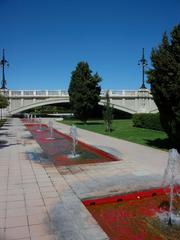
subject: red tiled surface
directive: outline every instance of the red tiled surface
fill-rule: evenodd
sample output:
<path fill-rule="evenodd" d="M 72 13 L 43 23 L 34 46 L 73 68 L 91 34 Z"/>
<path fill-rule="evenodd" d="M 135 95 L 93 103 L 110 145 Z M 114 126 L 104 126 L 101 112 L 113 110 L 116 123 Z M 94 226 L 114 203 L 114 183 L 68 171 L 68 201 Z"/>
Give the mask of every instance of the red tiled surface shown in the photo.
<path fill-rule="evenodd" d="M 111 240 L 138 240 L 142 239 L 155 240 L 165 240 L 167 232 L 162 230 L 159 224 L 160 223 L 157 216 L 158 212 L 164 211 L 164 209 L 160 208 L 161 203 L 168 200 L 167 195 L 163 194 L 165 192 L 161 189 L 157 189 L 157 191 L 155 190 L 136 193 L 119 196 L 112 197 L 108 197 L 100 199 L 88 200 L 84 201 L 84 204 L 106 233 L 107 233 Z M 180 231 L 173 233 L 169 230 L 169 240 L 176 240 L 180 239 Z M 176 200 L 176 205 L 180 207 L 180 200 L 178 197 Z"/>
<path fill-rule="evenodd" d="M 49 130 L 47 126 L 46 125 L 42 125 L 41 130 L 43 131 L 38 131 L 39 129 L 39 125 L 37 124 L 28 124 L 26 123 L 25 125 L 39 144 L 43 150 L 46 155 L 53 161 L 55 165 L 59 166 L 63 166 L 79 164 L 94 163 L 98 163 L 111 161 L 115 161 L 120 160 L 110 154 L 105 152 L 101 150 L 86 144 L 79 141 L 76 148 L 77 154 L 78 152 L 81 156 L 74 159 L 67 156 L 72 152 L 72 141 L 70 137 L 70 136 L 61 133 L 56 130 L 53 131 L 53 133 L 54 139 L 48 139 L 49 135 Z"/>

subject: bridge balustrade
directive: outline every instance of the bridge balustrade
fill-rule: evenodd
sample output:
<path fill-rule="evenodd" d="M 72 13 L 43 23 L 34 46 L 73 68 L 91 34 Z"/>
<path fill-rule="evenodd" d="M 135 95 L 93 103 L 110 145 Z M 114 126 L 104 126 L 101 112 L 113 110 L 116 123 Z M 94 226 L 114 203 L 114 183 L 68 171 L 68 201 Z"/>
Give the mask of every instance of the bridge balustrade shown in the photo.
<path fill-rule="evenodd" d="M 101 90 L 100 95 L 101 96 L 105 96 L 107 91 L 105 90 Z"/>
<path fill-rule="evenodd" d="M 123 90 L 112 90 L 114 91 L 110 91 L 110 95 L 119 95 L 117 96 L 122 95 L 123 95 L 124 91 L 123 93 Z"/>
<path fill-rule="evenodd" d="M 126 90 L 124 95 L 129 96 L 137 96 L 137 93 L 139 92 L 135 91 L 128 90 L 127 92 Z"/>
<path fill-rule="evenodd" d="M 61 91 L 55 90 L 49 90 L 51 91 L 47 91 L 49 97 L 50 96 L 61 96 Z"/>
<path fill-rule="evenodd" d="M 109 96 L 137 96 L 138 92 L 139 91 L 133 90 L 109 90 Z M 101 94 L 99 95 L 104 96 L 105 96 L 107 91 L 108 90 L 101 90 Z"/>
<path fill-rule="evenodd" d="M 46 96 L 46 91 L 42 90 L 44 91 L 35 91 L 35 95 L 38 96 Z"/>
<path fill-rule="evenodd" d="M 29 90 L 31 91 L 27 90 L 29 91 L 24 90 L 23 93 L 24 96 L 33 96 L 34 95 L 34 91 Z"/>
<path fill-rule="evenodd" d="M 9 97 L 12 96 L 38 96 L 44 96 L 49 97 L 54 96 L 69 96 L 68 91 L 66 90 L 9 90 L 8 93 Z M 130 97 L 137 96 L 150 96 L 151 94 L 148 90 L 144 91 L 130 90 L 109 90 L 109 95 L 110 97 L 117 96 L 132 96 Z M 102 96 L 102 97 L 106 95 L 107 90 L 101 90 L 100 96 Z"/>
<path fill-rule="evenodd" d="M 8 95 L 9 93 L 9 96 L 21 96 L 22 91 L 18 90 L 16 91 L 9 91 Z"/>
<path fill-rule="evenodd" d="M 61 91 L 61 96 L 69 96 L 68 91 L 64 90 Z"/>

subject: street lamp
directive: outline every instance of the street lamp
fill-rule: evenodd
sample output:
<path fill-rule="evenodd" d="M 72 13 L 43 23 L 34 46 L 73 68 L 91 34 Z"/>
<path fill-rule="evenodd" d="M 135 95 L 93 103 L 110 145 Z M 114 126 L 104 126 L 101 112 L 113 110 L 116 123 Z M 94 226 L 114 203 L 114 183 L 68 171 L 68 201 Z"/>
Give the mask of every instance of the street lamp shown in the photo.
<path fill-rule="evenodd" d="M 6 86 L 7 84 L 7 83 L 5 79 L 5 66 L 9 66 L 9 64 L 7 60 L 5 58 L 5 51 L 3 48 L 3 53 L 2 60 L 0 60 L 0 66 L 2 66 L 2 80 L 1 84 L 0 93 L 1 94 L 5 97 L 9 96 L 8 95 L 8 91 Z M 5 109 L 8 105 L 7 102 L 2 102 L 1 109 L 1 121 L 2 119 L 2 114 L 3 116 L 2 110 L 3 112 L 3 106 Z"/>
<path fill-rule="evenodd" d="M 2 77 L 1 88 L 0 89 L 4 90 L 8 88 L 6 86 L 7 84 L 7 83 L 5 79 L 5 66 L 9 66 L 9 64 L 7 60 L 5 58 L 5 49 L 3 49 L 3 56 L 1 61 L 0 62 L 0 66 L 2 66 Z"/>
<path fill-rule="evenodd" d="M 141 65 L 142 67 L 142 84 L 140 88 L 141 89 L 146 89 L 144 78 L 145 67 L 148 65 L 147 62 L 147 61 L 144 56 L 144 47 L 142 50 L 142 58 L 139 60 L 138 65 Z"/>

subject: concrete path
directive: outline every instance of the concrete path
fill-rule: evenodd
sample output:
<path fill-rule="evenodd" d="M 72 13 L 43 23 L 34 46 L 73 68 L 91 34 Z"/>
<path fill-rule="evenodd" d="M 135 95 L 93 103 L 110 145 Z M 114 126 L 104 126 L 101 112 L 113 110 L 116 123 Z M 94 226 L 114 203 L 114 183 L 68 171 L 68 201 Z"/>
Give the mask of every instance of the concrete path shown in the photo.
<path fill-rule="evenodd" d="M 82 199 L 93 197 L 115 194 L 158 186 L 161 184 L 163 172 L 167 162 L 167 152 L 162 151 L 101 135 L 78 129 L 79 139 L 85 142 L 99 147 L 114 154 L 122 159 L 122 161 L 112 162 L 97 164 L 88 164 L 56 168 L 48 159 L 43 158 L 43 154 L 41 149 L 19 119 L 9 119 L 5 126 L 0 131 L 0 240 L 12 240 L 16 239 L 33 240 L 37 239 L 49 240 L 53 239 L 66 240 L 102 240 L 109 239 L 81 202 Z M 54 122 L 54 127 L 64 133 L 69 133 L 69 126 Z M 44 121 L 49 122 L 46 118 Z"/>

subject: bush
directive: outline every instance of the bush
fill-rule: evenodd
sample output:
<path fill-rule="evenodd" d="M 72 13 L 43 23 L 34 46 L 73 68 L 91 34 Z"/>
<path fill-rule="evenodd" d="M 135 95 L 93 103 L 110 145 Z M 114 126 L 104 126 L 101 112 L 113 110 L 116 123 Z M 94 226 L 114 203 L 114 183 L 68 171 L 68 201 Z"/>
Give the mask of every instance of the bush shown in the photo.
<path fill-rule="evenodd" d="M 138 114 L 134 114 L 133 117 L 133 123 L 135 127 L 146 128 L 156 130 L 163 131 L 163 129 L 161 125 L 160 120 L 159 113 L 153 114 L 140 113 Z"/>

